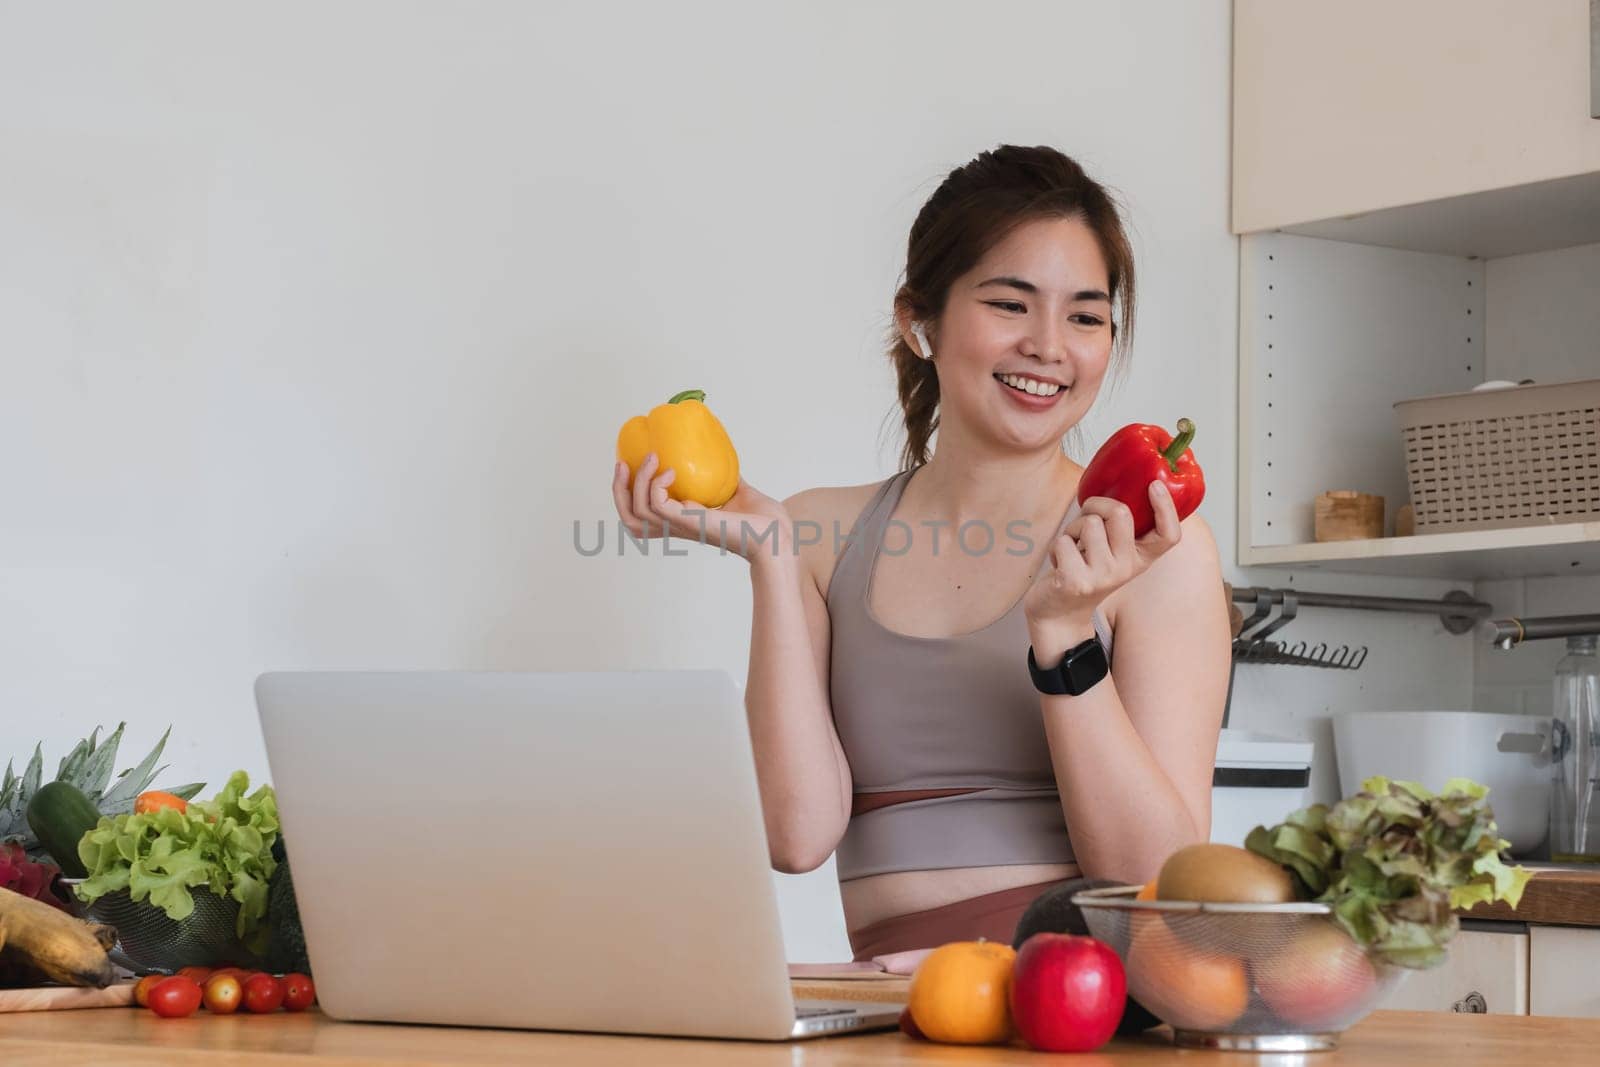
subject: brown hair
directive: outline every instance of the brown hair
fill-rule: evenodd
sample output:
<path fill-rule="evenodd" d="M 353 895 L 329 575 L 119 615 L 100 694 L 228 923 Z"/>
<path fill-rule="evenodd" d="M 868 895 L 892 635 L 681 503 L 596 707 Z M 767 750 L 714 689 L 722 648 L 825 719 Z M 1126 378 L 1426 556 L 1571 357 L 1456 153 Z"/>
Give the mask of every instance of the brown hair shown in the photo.
<path fill-rule="evenodd" d="M 931 326 L 943 311 L 952 284 L 1021 224 L 1043 218 L 1081 218 L 1095 234 L 1107 264 L 1112 302 L 1113 359 L 1125 352 L 1132 335 L 1134 304 L 1133 254 L 1114 198 L 1072 159 L 1052 148 L 1002 145 L 951 171 L 922 208 L 911 227 L 904 282 L 894 297 L 894 307 Z M 939 387 L 934 365 L 907 346 L 896 327 L 890 327 L 888 355 L 895 371 L 906 436 L 901 455 L 902 470 L 928 461 L 928 442 L 938 425 Z"/>

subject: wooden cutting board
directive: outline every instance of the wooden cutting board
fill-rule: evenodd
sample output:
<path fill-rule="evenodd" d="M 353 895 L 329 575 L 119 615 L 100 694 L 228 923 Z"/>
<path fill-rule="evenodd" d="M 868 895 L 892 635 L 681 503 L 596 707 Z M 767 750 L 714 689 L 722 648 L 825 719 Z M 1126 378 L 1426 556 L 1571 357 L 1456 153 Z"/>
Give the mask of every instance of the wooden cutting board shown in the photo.
<path fill-rule="evenodd" d="M 103 989 L 51 986 L 11 989 L 0 989 L 0 1013 L 129 1006 L 133 1004 L 134 981 L 114 984 Z"/>
<path fill-rule="evenodd" d="M 798 999 L 843 1000 L 895 1003 L 908 1002 L 910 978 L 901 976 L 895 979 L 871 982 L 853 981 L 791 980 L 792 994 Z"/>

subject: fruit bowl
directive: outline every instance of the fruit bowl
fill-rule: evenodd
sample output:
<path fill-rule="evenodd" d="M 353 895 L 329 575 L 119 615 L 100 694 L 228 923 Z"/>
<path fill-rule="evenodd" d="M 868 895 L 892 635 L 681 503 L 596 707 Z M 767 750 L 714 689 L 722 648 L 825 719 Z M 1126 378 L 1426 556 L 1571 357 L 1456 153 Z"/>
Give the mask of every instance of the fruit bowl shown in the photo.
<path fill-rule="evenodd" d="M 1251 904 L 1136 900 L 1139 885 L 1092 890 L 1074 895 L 1071 902 L 1081 909 L 1091 934 L 1111 947 L 1124 961 L 1130 995 L 1173 1029 L 1178 1046 L 1276 1052 L 1308 1051 L 1335 1047 L 1338 1035 L 1382 1003 L 1404 979 L 1407 970 L 1375 960 L 1331 920 L 1331 907 L 1320 903 Z"/>

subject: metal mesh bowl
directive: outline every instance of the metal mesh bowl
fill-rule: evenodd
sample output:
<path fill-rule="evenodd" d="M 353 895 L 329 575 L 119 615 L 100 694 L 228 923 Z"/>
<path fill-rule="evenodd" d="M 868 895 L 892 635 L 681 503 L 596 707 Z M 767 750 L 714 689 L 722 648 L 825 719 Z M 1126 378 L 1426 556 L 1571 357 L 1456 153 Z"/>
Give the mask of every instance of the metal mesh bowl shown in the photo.
<path fill-rule="evenodd" d="M 114 962 L 137 972 L 174 972 L 183 966 L 206 966 L 248 962 L 252 957 L 237 939 L 236 928 L 239 904 L 230 897 L 217 895 L 204 885 L 191 888 L 195 906 L 193 913 L 182 921 L 171 920 L 161 908 L 147 901 L 133 902 L 127 889 L 110 892 L 88 905 L 77 903 L 86 918 L 115 927 L 118 942 L 111 954 Z M 82 880 L 66 879 L 70 887 Z"/>
<path fill-rule="evenodd" d="M 1131 996 L 1173 1028 L 1179 1046 L 1266 1051 L 1305 1051 L 1335 1047 L 1339 1034 L 1383 1002 L 1405 977 L 1406 970 L 1376 961 L 1330 919 L 1331 907 L 1319 903 L 1237 904 L 1134 900 L 1141 887 L 1129 886 L 1086 891 L 1073 896 L 1092 934 L 1112 948 L 1124 961 Z"/>

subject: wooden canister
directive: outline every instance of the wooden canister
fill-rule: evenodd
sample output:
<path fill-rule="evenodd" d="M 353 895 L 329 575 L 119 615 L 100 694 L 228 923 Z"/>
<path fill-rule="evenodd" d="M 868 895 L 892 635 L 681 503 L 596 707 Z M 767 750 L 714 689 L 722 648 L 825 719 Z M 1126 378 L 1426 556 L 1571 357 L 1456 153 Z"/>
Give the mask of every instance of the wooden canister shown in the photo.
<path fill-rule="evenodd" d="M 1375 538 L 1382 537 L 1384 532 L 1384 497 L 1348 490 L 1336 490 L 1322 493 L 1316 498 L 1314 516 L 1314 537 L 1317 542 Z"/>

